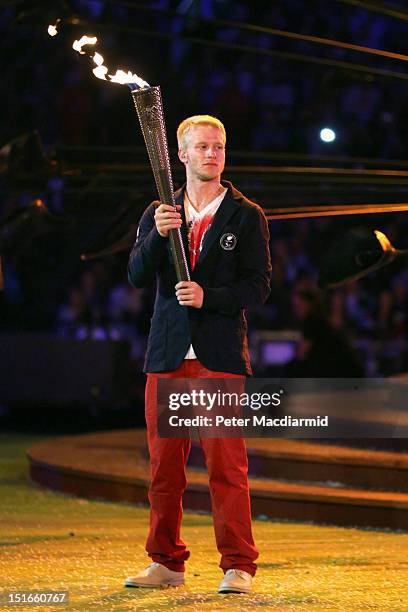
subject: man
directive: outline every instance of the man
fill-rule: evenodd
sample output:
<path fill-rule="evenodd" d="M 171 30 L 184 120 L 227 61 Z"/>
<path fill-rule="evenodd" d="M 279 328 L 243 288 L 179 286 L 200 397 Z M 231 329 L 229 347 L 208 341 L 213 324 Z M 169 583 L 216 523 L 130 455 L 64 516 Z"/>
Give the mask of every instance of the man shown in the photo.
<path fill-rule="evenodd" d="M 226 136 L 223 124 L 216 118 L 204 114 L 184 119 L 177 131 L 179 158 L 186 169 L 186 183 L 175 195 L 177 211 L 171 205 L 152 203 L 143 214 L 129 262 L 129 281 L 138 288 L 157 281 L 157 292 L 144 369 L 147 373 L 146 396 L 146 419 L 151 468 L 149 499 L 151 507 L 150 526 L 146 549 L 153 563 L 143 571 L 126 579 L 125 586 L 154 587 L 184 584 L 185 562 L 190 554 L 180 536 L 182 513 L 182 495 L 186 486 L 185 468 L 191 444 L 190 439 L 159 438 L 157 431 L 157 378 L 243 378 L 251 373 L 246 334 L 245 308 L 266 300 L 270 290 L 269 228 L 262 210 L 247 199 L 228 182 L 220 179 L 224 169 Z M 255 561 L 258 555 L 252 536 L 245 441 L 241 438 L 217 439 L 200 439 L 208 470 L 216 541 L 224 573 L 219 592 L 250 592 L 256 568 Z M 180 228 L 189 258 L 192 281 L 177 282 L 168 239 L 169 230 Z"/>

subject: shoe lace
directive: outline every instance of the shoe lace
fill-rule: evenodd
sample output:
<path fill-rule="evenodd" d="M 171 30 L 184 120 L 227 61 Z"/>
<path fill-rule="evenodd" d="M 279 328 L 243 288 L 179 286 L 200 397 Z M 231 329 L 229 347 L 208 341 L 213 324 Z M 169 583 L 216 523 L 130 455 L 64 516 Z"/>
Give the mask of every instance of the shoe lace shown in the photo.
<path fill-rule="evenodd" d="M 228 571 L 227 569 L 226 575 L 236 575 L 243 579 L 246 579 L 247 577 L 247 572 L 242 571 L 244 570 L 234 569 L 229 569 Z"/>
<path fill-rule="evenodd" d="M 160 566 L 160 564 L 156 562 L 154 562 L 152 563 L 144 569 L 146 569 L 147 570 L 151 568 L 155 568 Z"/>

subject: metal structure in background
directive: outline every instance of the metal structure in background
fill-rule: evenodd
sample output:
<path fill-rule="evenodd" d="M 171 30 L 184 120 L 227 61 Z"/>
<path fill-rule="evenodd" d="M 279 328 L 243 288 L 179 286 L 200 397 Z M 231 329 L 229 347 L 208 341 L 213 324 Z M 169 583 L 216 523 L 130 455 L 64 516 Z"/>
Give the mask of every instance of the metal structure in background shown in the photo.
<path fill-rule="evenodd" d="M 361 278 L 391 263 L 400 257 L 408 255 L 408 249 L 396 249 L 391 243 L 387 236 L 380 231 L 361 226 L 350 230 L 339 239 L 334 242 L 324 254 L 320 265 L 319 286 L 323 289 L 338 287 Z"/>
<path fill-rule="evenodd" d="M 382 204 L 360 204 L 338 205 L 304 206 L 280 208 L 264 209 L 265 216 L 269 220 L 305 218 L 337 216 L 360 215 L 399 212 L 404 212 L 408 211 L 408 203 L 386 203 Z"/>
<path fill-rule="evenodd" d="M 153 172 L 161 203 L 171 204 L 175 207 L 174 193 L 166 131 L 160 87 L 156 86 L 131 91 L 134 101 Z M 169 238 L 178 280 L 191 280 L 180 228 L 169 231 Z"/>

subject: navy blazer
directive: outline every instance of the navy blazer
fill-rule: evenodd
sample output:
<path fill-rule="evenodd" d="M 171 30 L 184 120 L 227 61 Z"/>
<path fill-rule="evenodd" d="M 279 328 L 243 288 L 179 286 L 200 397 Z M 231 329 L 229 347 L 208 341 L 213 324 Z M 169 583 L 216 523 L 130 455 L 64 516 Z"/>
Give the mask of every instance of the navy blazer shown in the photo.
<path fill-rule="evenodd" d="M 199 309 L 180 305 L 175 294 L 177 279 L 168 238 L 161 237 L 155 226 L 154 213 L 158 202 L 153 202 L 145 211 L 140 221 L 135 244 L 129 258 L 128 279 L 134 287 L 145 287 L 157 281 L 156 297 L 144 368 L 145 372 L 171 371 L 179 367 L 191 343 L 199 361 L 209 370 L 252 375 L 247 342 L 245 308 L 264 302 L 270 293 L 271 263 L 269 249 L 269 234 L 267 221 L 261 208 L 246 198 L 227 181 L 221 182 L 228 189 L 204 238 L 201 253 L 191 276 L 204 290 L 203 306 Z M 175 193 L 176 203 L 182 205 L 181 213 L 183 220 L 181 231 L 186 252 L 188 258 L 188 242 L 183 202 L 185 185 Z"/>

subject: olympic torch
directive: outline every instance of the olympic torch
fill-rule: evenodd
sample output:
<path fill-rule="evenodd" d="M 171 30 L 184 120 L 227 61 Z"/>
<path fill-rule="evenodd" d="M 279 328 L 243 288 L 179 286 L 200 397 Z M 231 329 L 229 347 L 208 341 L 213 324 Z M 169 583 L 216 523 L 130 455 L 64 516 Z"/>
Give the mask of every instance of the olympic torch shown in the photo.
<path fill-rule="evenodd" d="M 132 90 L 132 96 L 134 101 L 153 172 L 160 201 L 164 203 L 171 204 L 175 207 L 174 192 L 167 141 L 160 86 L 151 87 Z M 174 263 L 178 280 L 190 280 L 189 271 L 180 228 L 170 230 L 169 237 Z"/>
<path fill-rule="evenodd" d="M 172 205 L 176 209 L 165 123 L 160 87 L 156 86 L 152 87 L 137 75 L 118 69 L 114 75 L 108 75 L 108 69 L 104 64 L 104 59 L 100 53 L 84 51 L 83 47 L 93 47 L 97 41 L 97 37 L 90 37 L 85 35 L 73 42 L 73 47 L 79 54 L 87 54 L 97 66 L 92 71 L 97 78 L 120 84 L 126 84 L 130 88 L 137 112 L 159 196 L 160 202 Z M 178 281 L 190 280 L 189 270 L 180 228 L 169 231 L 170 245 Z"/>

